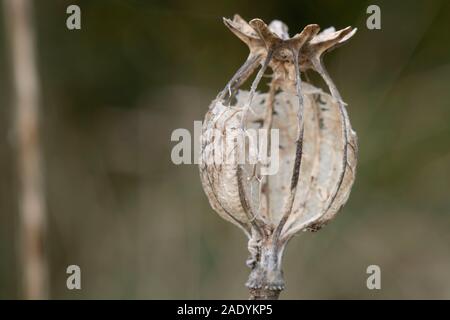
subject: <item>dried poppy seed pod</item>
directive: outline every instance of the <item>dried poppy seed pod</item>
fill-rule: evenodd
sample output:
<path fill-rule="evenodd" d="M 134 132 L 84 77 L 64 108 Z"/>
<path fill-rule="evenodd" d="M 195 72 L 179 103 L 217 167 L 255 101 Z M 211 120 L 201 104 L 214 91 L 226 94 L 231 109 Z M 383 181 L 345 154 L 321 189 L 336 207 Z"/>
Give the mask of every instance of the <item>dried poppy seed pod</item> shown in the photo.
<path fill-rule="evenodd" d="M 226 26 L 249 46 L 250 53 L 246 61 L 212 103 L 206 115 L 201 138 L 202 142 L 200 165 L 201 180 L 212 207 L 221 216 L 241 228 L 249 239 L 248 247 L 250 254 L 247 264 L 252 270 L 246 284 L 250 290 L 252 299 L 276 299 L 284 286 L 281 264 L 285 244 L 298 232 L 304 230 L 316 231 L 334 217 L 347 200 L 355 177 L 357 149 L 356 133 L 351 128 L 345 105 L 337 89 L 323 65 L 323 54 L 342 44 L 352 37 L 357 30 L 349 27 L 336 32 L 332 27 L 320 33 L 318 25 L 308 25 L 298 34 L 290 38 L 285 25 L 279 21 L 273 21 L 268 27 L 261 19 L 254 19 L 248 23 L 237 15 L 232 20 L 224 19 Z M 256 162 L 251 162 L 248 154 L 252 149 L 252 139 L 248 139 L 248 132 L 255 129 L 264 129 L 258 139 L 264 142 L 268 162 L 258 158 Z M 329 88 L 331 95 L 326 93 L 310 84 L 301 82 L 301 72 L 311 68 L 321 75 Z M 273 71 L 268 92 L 260 93 L 255 90 L 268 67 Z M 260 66 L 249 92 L 238 89 L 256 70 Z M 277 162 L 276 172 L 267 173 L 267 167 Z M 272 136 L 274 129 L 279 135 Z"/>

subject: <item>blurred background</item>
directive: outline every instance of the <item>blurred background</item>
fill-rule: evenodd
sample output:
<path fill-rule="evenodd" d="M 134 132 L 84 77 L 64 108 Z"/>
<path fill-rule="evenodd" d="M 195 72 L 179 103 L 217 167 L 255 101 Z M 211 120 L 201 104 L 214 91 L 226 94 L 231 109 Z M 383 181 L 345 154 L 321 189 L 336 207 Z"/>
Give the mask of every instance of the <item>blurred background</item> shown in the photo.
<path fill-rule="evenodd" d="M 62 0 L 31 2 L 39 99 L 40 143 L 44 186 L 41 191 L 46 238 L 36 240 L 48 262 L 48 298 L 73 299 L 247 299 L 248 293 L 244 285 L 249 272 L 245 265 L 247 241 L 239 229 L 222 220 L 210 207 L 202 190 L 197 165 L 174 165 L 169 157 L 175 142 L 170 141 L 171 132 L 178 127 L 193 130 L 193 120 L 202 120 L 209 104 L 247 57 L 247 48 L 223 24 L 221 18 L 238 13 L 245 18 L 279 19 L 285 22 L 293 35 L 309 23 L 318 23 L 322 28 L 354 26 L 360 30 L 350 42 L 327 56 L 325 63 L 347 103 L 353 127 L 358 134 L 360 147 L 357 179 L 348 203 L 332 223 L 316 234 L 303 233 L 288 244 L 284 261 L 286 288 L 281 297 L 285 299 L 450 298 L 450 1 L 222 1 Z M 10 32 L 5 18 L 11 19 L 2 4 L 0 30 L 0 299 L 25 298 L 20 254 L 21 166 L 17 154 L 16 119 Z M 81 266 L 82 289 L 70 291 L 66 288 L 66 267 L 73 264 Z M 381 30 L 366 29 L 367 8 L 372 3 L 381 7 Z M 368 290 L 366 268 L 372 264 L 380 265 L 382 290 Z M 81 7 L 81 30 L 68 30 L 66 9 L 71 3 Z"/>

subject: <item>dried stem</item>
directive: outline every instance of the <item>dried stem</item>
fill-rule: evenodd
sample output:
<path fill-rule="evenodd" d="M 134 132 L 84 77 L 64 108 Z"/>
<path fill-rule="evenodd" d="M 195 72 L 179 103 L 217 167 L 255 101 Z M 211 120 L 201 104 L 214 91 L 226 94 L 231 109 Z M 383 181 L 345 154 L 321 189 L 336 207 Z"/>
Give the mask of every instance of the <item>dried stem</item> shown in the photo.
<path fill-rule="evenodd" d="M 286 201 L 284 209 L 284 213 L 275 231 L 275 236 L 276 242 L 280 238 L 282 230 L 288 219 L 291 214 L 294 202 L 299 178 L 300 170 L 301 163 L 303 154 L 303 146 L 304 124 L 303 116 L 304 114 L 304 103 L 302 94 L 301 89 L 301 77 L 298 60 L 298 55 L 299 51 L 294 49 L 290 49 L 292 50 L 294 69 L 295 67 L 296 83 L 296 92 L 298 97 L 299 105 L 297 114 L 298 122 L 298 129 L 296 145 L 296 151 L 290 189 L 290 193 Z"/>
<path fill-rule="evenodd" d="M 12 69 L 14 78 L 15 100 L 15 114 L 14 125 L 17 136 L 17 163 L 19 186 L 20 246 L 20 252 L 22 271 L 24 296 L 28 299 L 44 299 L 48 297 L 47 286 L 48 273 L 47 262 L 44 252 L 43 243 L 46 222 L 45 211 L 45 198 L 43 184 L 43 178 L 41 158 L 41 150 L 38 127 L 39 109 L 39 89 L 34 46 L 34 36 L 32 22 L 32 12 L 31 1 L 25 0 L 4 0 L 4 12 L 7 27 L 10 35 L 9 39 L 11 51 Z"/>
<path fill-rule="evenodd" d="M 261 288 L 259 289 L 250 289 L 250 296 L 249 300 L 278 300 L 281 292 L 281 290 L 274 290 Z"/>
<path fill-rule="evenodd" d="M 270 62 L 273 55 L 273 50 L 269 49 L 266 57 L 264 61 L 253 82 L 252 83 L 248 99 L 246 103 L 243 108 L 241 122 L 241 128 L 245 130 L 245 122 L 246 124 L 248 110 L 251 108 L 252 100 L 260 81 Z"/>
<path fill-rule="evenodd" d="M 249 76 L 253 73 L 260 63 L 262 56 L 257 54 L 250 53 L 250 54 L 245 62 L 238 70 L 233 76 L 224 89 L 218 94 L 217 100 L 226 99 L 231 99 L 234 95 L 240 85 L 247 80 Z"/>

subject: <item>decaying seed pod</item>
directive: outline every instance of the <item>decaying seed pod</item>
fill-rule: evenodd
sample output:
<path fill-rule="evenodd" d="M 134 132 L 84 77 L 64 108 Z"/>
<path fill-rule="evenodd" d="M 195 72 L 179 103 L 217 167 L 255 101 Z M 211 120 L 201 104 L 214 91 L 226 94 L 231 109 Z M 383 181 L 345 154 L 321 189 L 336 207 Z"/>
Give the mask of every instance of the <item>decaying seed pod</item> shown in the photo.
<path fill-rule="evenodd" d="M 279 21 L 273 21 L 268 27 L 261 19 L 254 19 L 248 23 L 236 14 L 232 20 L 224 19 L 224 24 L 250 48 L 250 54 L 245 62 L 211 104 L 205 118 L 201 140 L 200 174 L 204 190 L 213 209 L 221 216 L 241 228 L 250 240 L 248 246 L 250 254 L 247 264 L 252 270 L 246 285 L 250 288 L 252 299 L 276 299 L 284 286 L 281 264 L 285 244 L 297 233 L 305 230 L 316 231 L 333 218 L 347 200 L 355 177 L 357 150 L 357 137 L 351 126 L 344 103 L 336 87 L 324 67 L 322 60 L 324 54 L 346 42 L 355 34 L 356 30 L 350 27 L 337 31 L 330 27 L 319 34 L 319 25 L 309 25 L 293 37 L 289 37 L 286 25 Z M 301 73 L 309 69 L 318 72 L 327 84 L 331 95 L 306 82 L 301 83 Z M 268 67 L 273 71 L 267 93 L 256 92 L 259 83 Z M 244 82 L 260 67 L 249 91 L 239 90 Z M 252 157 L 251 150 L 255 149 L 255 140 L 259 154 L 264 151 L 264 157 Z M 249 139 L 251 129 L 261 133 L 256 139 Z M 267 170 L 269 166 L 276 167 L 276 172 Z"/>

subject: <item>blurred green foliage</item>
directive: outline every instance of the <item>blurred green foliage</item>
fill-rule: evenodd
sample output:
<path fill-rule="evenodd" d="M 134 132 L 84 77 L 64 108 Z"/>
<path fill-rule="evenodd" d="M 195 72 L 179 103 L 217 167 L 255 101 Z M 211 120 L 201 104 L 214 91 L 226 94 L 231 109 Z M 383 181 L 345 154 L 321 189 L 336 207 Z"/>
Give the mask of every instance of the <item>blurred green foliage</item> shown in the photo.
<path fill-rule="evenodd" d="M 375 1 L 382 9 L 382 29 L 372 31 L 365 28 L 367 1 L 207 1 L 81 0 L 77 1 L 34 1 L 39 69 L 42 89 L 42 123 L 49 222 L 48 243 L 51 277 L 51 298 L 87 298 L 246 298 L 246 240 L 237 228 L 223 221 L 214 213 L 202 191 L 196 165 L 174 166 L 170 160 L 170 132 L 181 127 L 193 130 L 193 120 L 201 120 L 210 102 L 247 56 L 247 48 L 223 26 L 221 17 L 239 13 L 245 18 L 280 19 L 287 23 L 292 35 L 310 22 L 340 28 L 351 24 L 360 30 L 347 45 L 328 55 L 326 63 L 346 102 L 353 125 L 358 134 L 360 147 L 357 179 L 348 204 L 331 224 L 316 234 L 303 234 L 289 244 L 285 257 L 285 276 L 288 287 L 282 298 L 450 298 L 450 3 L 446 1 Z M 11 137 L 11 81 L 4 26 L 0 23 L 0 298 L 20 298 L 17 253 L 17 198 L 13 141 Z M 77 263 L 82 268 L 82 291 L 74 292 L 66 290 L 66 266 Z M 80 5 L 82 13 L 82 30 L 70 32 L 65 26 L 66 8 L 70 4 Z M 366 267 L 371 264 L 380 265 L 382 272 L 382 291 L 369 291 L 366 287 Z"/>

